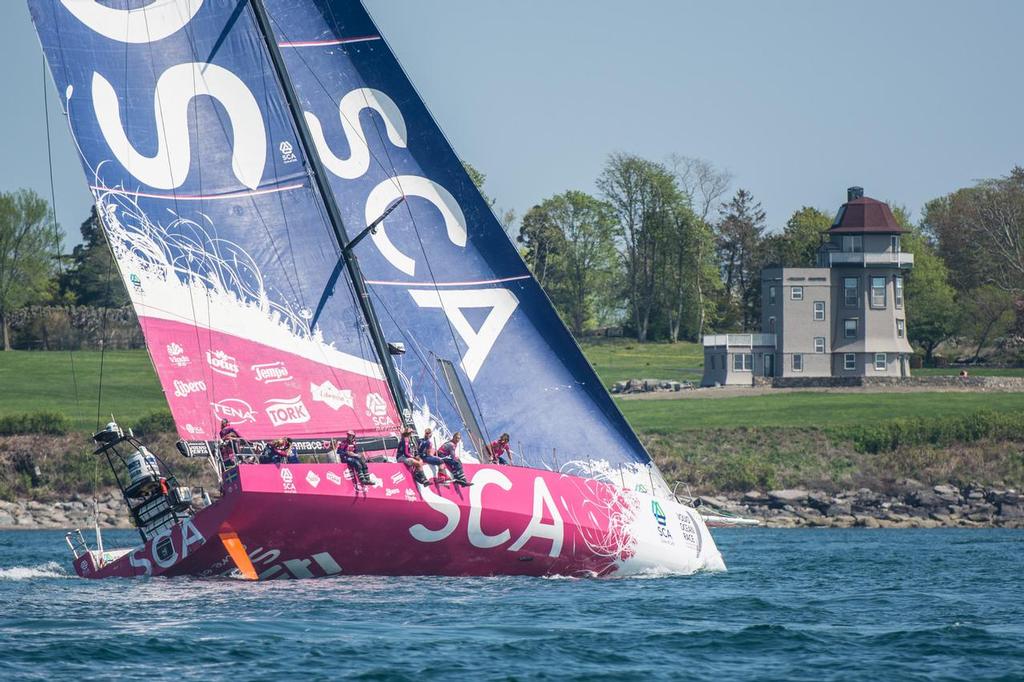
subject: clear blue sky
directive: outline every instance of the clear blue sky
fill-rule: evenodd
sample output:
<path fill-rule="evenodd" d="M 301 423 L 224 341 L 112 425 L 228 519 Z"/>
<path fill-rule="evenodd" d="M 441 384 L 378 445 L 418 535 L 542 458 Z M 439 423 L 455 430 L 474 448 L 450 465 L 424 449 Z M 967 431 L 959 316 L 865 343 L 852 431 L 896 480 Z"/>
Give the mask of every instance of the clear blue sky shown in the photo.
<path fill-rule="evenodd" d="M 541 199 L 568 189 L 594 190 L 594 181 L 610 151 L 628 151 L 659 160 L 671 153 L 704 157 L 727 169 L 763 203 L 774 230 L 803 204 L 833 211 L 844 199 L 847 185 L 862 184 L 868 195 L 906 205 L 918 216 L 923 202 L 981 178 L 1006 174 L 1015 163 L 1024 164 L 1024 40 L 1024 2 L 1013 1 L 728 1 L 718 2 L 590 0 L 367 0 L 366 4 L 459 153 L 488 175 L 487 192 L 520 214 Z M 6 100 L 0 108 L 2 155 L 0 190 L 29 186 L 48 196 L 41 53 L 23 0 L 4 0 L 0 9 L 0 44 Z M 73 242 L 91 201 L 51 84 L 46 84 L 51 107 L 58 215 Z"/>

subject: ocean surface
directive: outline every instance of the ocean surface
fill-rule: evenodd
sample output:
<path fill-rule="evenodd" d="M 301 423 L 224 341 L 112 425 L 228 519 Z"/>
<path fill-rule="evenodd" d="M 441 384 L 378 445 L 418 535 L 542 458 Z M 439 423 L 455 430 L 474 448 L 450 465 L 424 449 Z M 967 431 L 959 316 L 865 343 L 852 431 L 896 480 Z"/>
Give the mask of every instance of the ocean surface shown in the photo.
<path fill-rule="evenodd" d="M 411 680 L 498 679 L 877 680 L 1024 680 L 1024 530 L 797 530 L 729 529 L 714 533 L 730 569 L 726 573 L 618 579 L 446 578 L 354 578 L 251 584 L 228 580 L 156 579 L 88 581 L 70 575 L 62 533 L 49 531 L 0 532 L 0 680 L 115 679 L 326 679 Z M 131 545 L 138 536 L 124 530 L 105 534 L 107 547 Z"/>

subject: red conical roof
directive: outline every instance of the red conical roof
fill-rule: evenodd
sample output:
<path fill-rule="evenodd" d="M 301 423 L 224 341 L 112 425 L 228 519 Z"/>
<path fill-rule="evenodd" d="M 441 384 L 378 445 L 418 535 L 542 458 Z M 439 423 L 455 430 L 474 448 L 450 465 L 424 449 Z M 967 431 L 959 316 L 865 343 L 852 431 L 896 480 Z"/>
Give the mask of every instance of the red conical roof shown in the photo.
<path fill-rule="evenodd" d="M 859 197 L 849 201 L 841 207 L 835 221 L 829 230 L 830 234 L 854 234 L 871 233 L 894 234 L 907 232 L 897 222 L 889 206 L 885 203 L 869 197 Z"/>

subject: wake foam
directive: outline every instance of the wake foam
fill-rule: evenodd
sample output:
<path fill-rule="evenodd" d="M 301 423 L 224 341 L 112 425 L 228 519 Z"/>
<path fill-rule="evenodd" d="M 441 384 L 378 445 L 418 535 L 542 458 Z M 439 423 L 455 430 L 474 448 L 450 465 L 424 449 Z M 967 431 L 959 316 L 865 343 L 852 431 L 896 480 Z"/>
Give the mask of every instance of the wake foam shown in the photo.
<path fill-rule="evenodd" d="M 4 569 L 0 569 L 0 580 L 16 581 L 43 578 L 66 578 L 70 575 L 65 571 L 61 565 L 56 562 L 51 561 L 41 565 L 33 567 L 24 567 L 18 566 Z"/>

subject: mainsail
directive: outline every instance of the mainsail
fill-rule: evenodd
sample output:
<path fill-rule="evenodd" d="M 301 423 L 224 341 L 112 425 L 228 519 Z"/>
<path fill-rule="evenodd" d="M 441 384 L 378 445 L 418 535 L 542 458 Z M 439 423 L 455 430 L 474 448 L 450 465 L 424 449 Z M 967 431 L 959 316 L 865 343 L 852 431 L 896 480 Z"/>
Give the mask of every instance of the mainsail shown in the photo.
<path fill-rule="evenodd" d="M 250 440 L 284 436 L 322 438 L 354 430 L 361 436 L 393 435 L 400 421 L 348 281 L 342 277 L 313 330 L 309 323 L 338 259 L 339 250 L 297 138 L 295 126 L 247 0 L 29 0 L 30 8 L 104 225 L 182 438 L 199 441 L 216 439 L 220 417 L 230 419 Z"/>
<path fill-rule="evenodd" d="M 264 0 L 319 155 L 331 176 L 331 187 L 348 225 L 366 225 L 400 197 L 407 199 L 358 254 L 390 340 L 403 340 L 408 350 L 400 365 L 419 421 L 454 430 L 460 426 L 459 413 L 439 374 L 438 359 L 455 361 L 481 425 L 491 438 L 507 430 L 522 460 L 529 464 L 585 473 L 650 463 L 649 456 L 607 393 L 539 285 L 500 226 L 359 0 Z"/>

